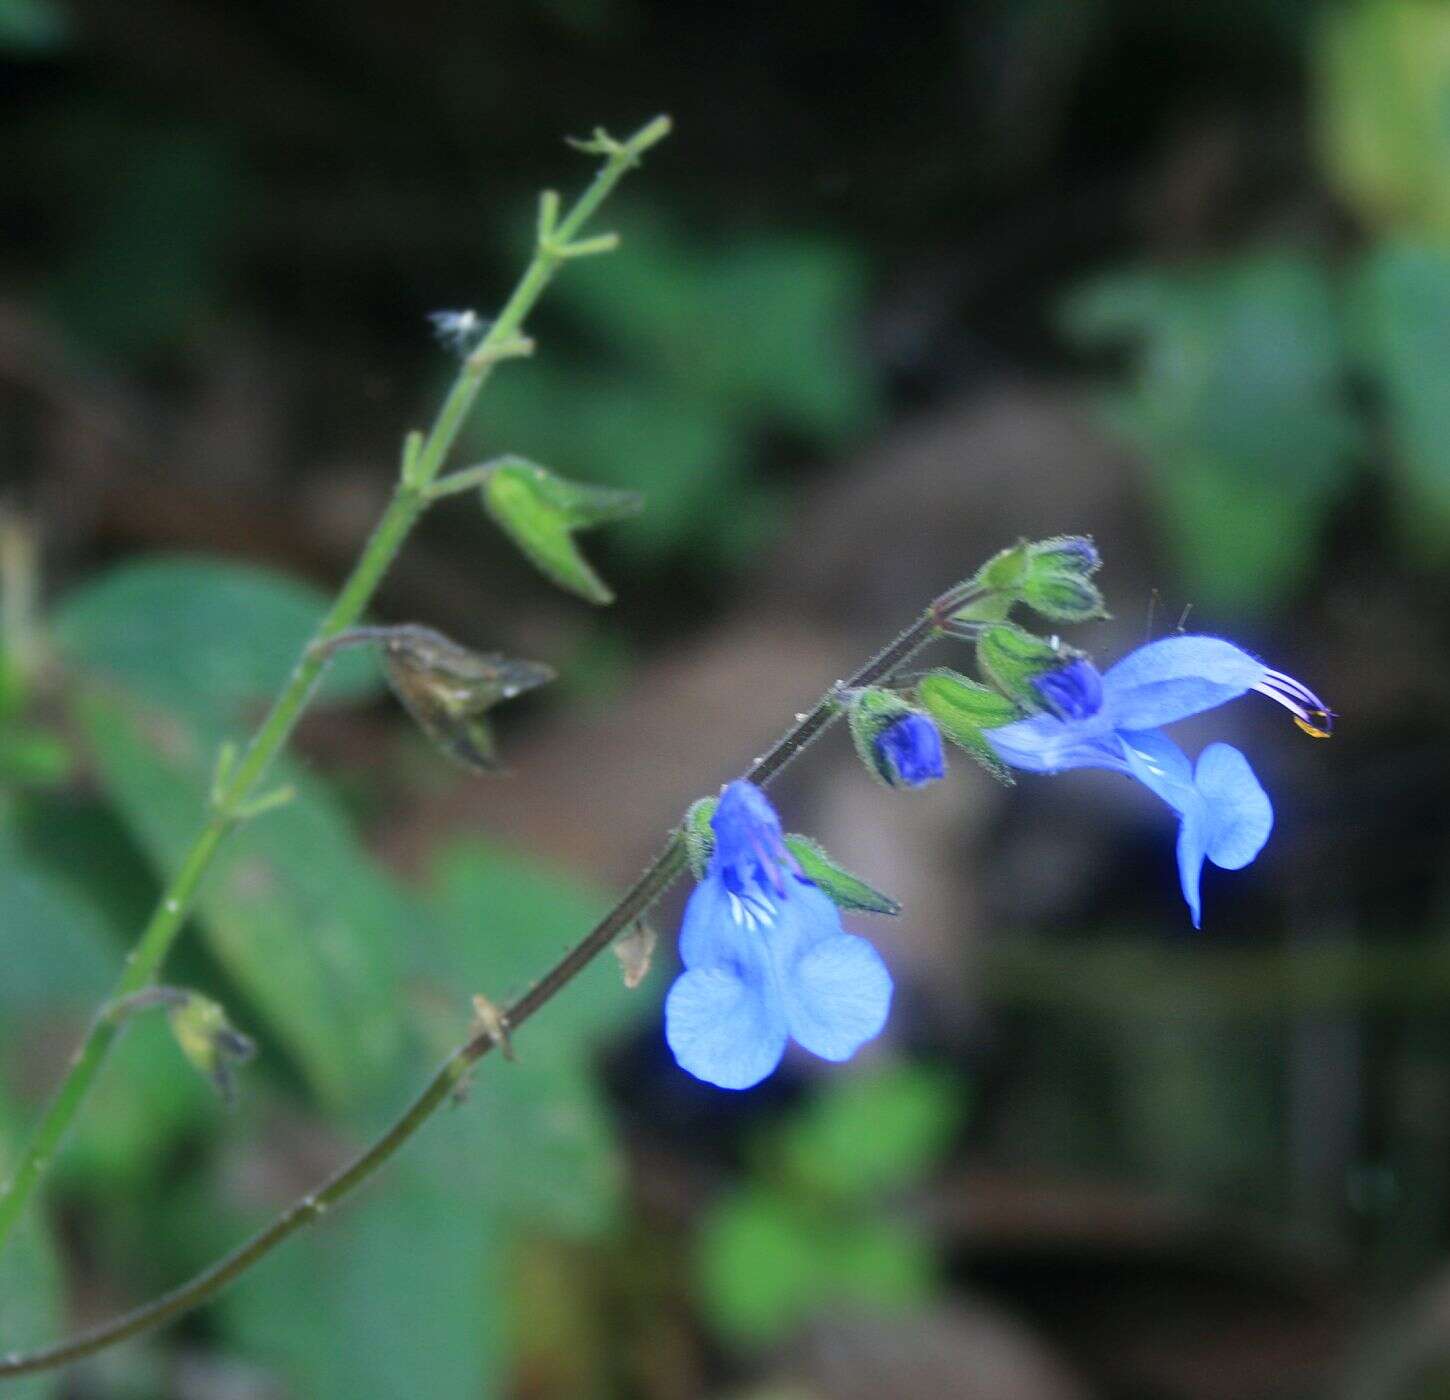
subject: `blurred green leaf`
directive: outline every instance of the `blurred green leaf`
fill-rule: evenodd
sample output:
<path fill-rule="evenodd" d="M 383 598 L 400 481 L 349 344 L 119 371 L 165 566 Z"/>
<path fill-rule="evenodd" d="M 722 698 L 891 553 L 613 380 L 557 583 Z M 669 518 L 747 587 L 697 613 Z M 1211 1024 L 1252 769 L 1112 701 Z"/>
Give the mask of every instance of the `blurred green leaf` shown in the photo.
<path fill-rule="evenodd" d="M 464 1400 L 503 1394 L 499 1308 L 507 1280 L 495 1205 L 476 1190 L 466 1159 L 441 1151 L 431 1127 L 367 1194 L 367 1201 L 350 1203 L 263 1263 L 219 1302 L 218 1311 L 225 1334 L 248 1358 L 275 1366 L 290 1384 L 289 1393 L 326 1400 L 396 1400 L 403 1396 Z"/>
<path fill-rule="evenodd" d="M 703 555 L 706 563 L 740 561 L 769 539 L 781 522 L 779 492 L 750 478 L 752 437 L 765 429 L 784 429 L 832 449 L 867 429 L 878 416 L 879 394 L 862 355 L 852 350 L 865 305 L 861 263 L 838 244 L 788 235 L 740 237 L 720 247 L 691 242 L 659 218 L 640 214 L 619 224 L 625 242 L 620 255 L 576 270 L 559 284 L 559 301 L 625 364 L 605 373 L 575 369 L 555 358 L 523 366 L 490 388 L 490 408 L 469 439 L 484 454 L 516 450 L 569 473 L 645 494 L 648 511 L 610 531 L 610 545 L 652 560 L 684 547 Z"/>
<path fill-rule="evenodd" d="M 1356 301 L 1358 345 L 1384 391 L 1402 482 L 1400 519 L 1406 534 L 1427 553 L 1442 558 L 1450 551 L 1450 387 L 1450 252 L 1436 247 L 1397 243 L 1382 245 L 1368 256 L 1358 276 Z"/>
<path fill-rule="evenodd" d="M 0 51 L 17 56 L 46 54 L 65 46 L 71 38 L 72 26 L 70 16 L 57 0 L 0 0 Z"/>
<path fill-rule="evenodd" d="M 624 254 L 559 286 L 560 301 L 588 316 L 605 340 L 656 371 L 684 397 L 715 405 L 753 421 L 771 421 L 827 444 L 838 443 L 869 426 L 878 410 L 878 393 L 856 342 L 865 301 L 864 267 L 845 245 L 819 238 L 784 233 L 738 234 L 725 243 L 705 244 L 690 241 L 659 216 L 642 212 L 613 222 L 622 234 Z"/>
<path fill-rule="evenodd" d="M 86 207 L 81 241 L 66 257 L 52 288 L 52 300 L 60 320 L 86 349 L 131 357 L 175 347 L 219 302 L 225 265 L 242 204 L 240 177 L 229 147 L 210 132 L 168 126 L 144 129 L 118 122 L 98 135 L 94 133 L 82 174 L 95 188 L 85 189 L 76 202 Z"/>
<path fill-rule="evenodd" d="M 314 780 L 281 761 L 272 776 L 297 788 L 297 800 L 238 829 L 219 852 L 197 898 L 196 913 L 207 945 L 260 1009 L 303 1068 L 316 1091 L 335 1105 L 362 1102 L 395 1076 L 402 1039 L 400 969 L 409 939 L 419 937 L 419 914 L 370 861 L 334 802 Z M 84 694 L 76 710 L 95 754 L 100 780 L 160 874 L 172 871 L 183 857 L 204 817 L 212 764 L 221 734 L 175 711 L 141 706 L 111 690 Z"/>
<path fill-rule="evenodd" d="M 210 720 L 235 720 L 244 705 L 263 702 L 280 689 L 328 606 L 327 597 L 310 587 L 265 570 L 199 558 L 156 558 L 118 568 L 66 595 L 54 615 L 54 638 L 71 663 L 121 680 L 139 698 Z M 382 687 L 376 660 L 367 650 L 340 653 L 330 664 L 320 688 L 321 701 L 342 701 L 372 695 Z"/>
<path fill-rule="evenodd" d="M 779 1153 L 791 1179 L 807 1191 L 843 1200 L 899 1189 L 917 1181 L 936 1163 L 960 1125 L 963 1115 L 962 1084 L 950 1074 L 915 1065 L 900 1065 L 869 1072 L 836 1077 L 776 1139 Z"/>
<path fill-rule="evenodd" d="M 520 366 L 491 384 L 489 411 L 465 432 L 482 456 L 515 449 L 574 474 L 618 488 L 638 491 L 648 502 L 648 510 L 610 530 L 608 544 L 638 558 L 656 558 L 683 543 L 715 541 L 715 557 L 734 552 L 739 527 L 716 540 L 715 530 L 727 513 L 717 509 L 721 498 L 742 504 L 748 515 L 747 446 L 738 428 L 718 412 L 679 399 L 669 388 L 629 374 L 576 371 L 543 361 Z"/>
<path fill-rule="evenodd" d="M 0 923 L 5 959 L 4 975 L 0 977 L 0 1022 L 12 1027 L 15 1018 L 44 1011 L 52 1014 L 88 1008 L 104 995 L 112 978 L 119 972 L 119 956 L 105 923 L 90 904 L 57 880 L 23 849 L 18 813 L 0 808 Z"/>
<path fill-rule="evenodd" d="M 21 1219 L 0 1260 L 0 1352 L 24 1350 L 57 1340 L 65 1328 L 60 1264 L 47 1222 L 39 1209 L 33 1205 Z M 0 1180 L 8 1178 L 9 1166 L 25 1131 L 23 1117 L 8 1102 L 0 1098 Z M 62 1375 L 40 1375 L 8 1384 L 5 1394 L 18 1400 L 47 1400 L 61 1393 Z"/>
<path fill-rule="evenodd" d="M 604 1039 L 656 1010 L 653 996 L 626 989 L 614 958 L 601 958 L 587 968 L 550 1006 L 547 1014 L 516 1037 L 516 1062 L 492 1055 L 478 1069 L 467 1105 L 455 1117 L 470 1139 L 460 1150 L 470 1163 L 478 1189 L 516 1221 L 533 1221 L 561 1234 L 595 1234 L 616 1219 L 623 1161 L 595 1081 L 592 1060 Z M 436 858 L 431 882 L 437 934 L 428 942 L 433 974 L 463 1006 L 478 991 L 499 1004 L 529 987 L 568 944 L 580 937 L 609 907 L 608 897 L 524 856 L 471 840 L 450 846 Z"/>
<path fill-rule="evenodd" d="M 134 935 L 134 926 L 116 927 L 112 908 L 130 907 L 133 852 L 91 844 L 92 812 L 86 806 L 52 799 L 42 804 L 27 802 L 0 816 L 0 930 L 7 959 L 6 974 L 0 981 L 0 1042 L 11 1079 L 34 1080 L 36 1067 L 30 1060 L 40 1046 L 50 1045 L 57 1062 L 43 1079 L 47 1090 L 60 1072 L 65 1056 L 120 972 L 120 935 Z M 58 1179 L 93 1190 L 136 1190 L 161 1168 L 182 1136 L 204 1112 L 205 1099 L 166 1037 L 140 1027 L 123 1035 L 105 1075 L 55 1166 Z M 17 1035 L 17 1025 L 30 1021 L 55 1030 L 49 1039 Z M 105 881 L 120 881 L 119 902 L 112 906 Z M 75 863 L 88 861 L 90 868 L 74 869 Z"/>
<path fill-rule="evenodd" d="M 1411 230 L 1450 232 L 1450 13 L 1443 0 L 1356 0 L 1323 7 L 1312 69 L 1317 89 L 1318 138 L 1328 175 L 1344 199 L 1368 222 Z"/>
<path fill-rule="evenodd" d="M 0 786 L 48 787 L 62 784 L 72 771 L 73 759 L 70 749 L 61 737 L 35 727 L 15 725 L 0 725 Z"/>
<path fill-rule="evenodd" d="M 826 1259 L 817 1236 L 794 1201 L 768 1189 L 750 1188 L 727 1197 L 706 1214 L 698 1241 L 698 1274 L 702 1303 L 713 1325 L 724 1335 L 748 1343 L 762 1343 L 780 1338 L 797 1325 L 811 1308 L 820 1306 L 830 1281 L 825 1272 Z"/>
<path fill-rule="evenodd" d="M 883 1217 L 838 1218 L 813 1211 L 809 1203 L 769 1189 L 750 1187 L 728 1196 L 706 1216 L 698 1242 L 697 1266 L 701 1300 L 711 1321 L 722 1334 L 741 1343 L 757 1345 L 778 1341 L 816 1312 L 842 1302 L 884 1309 L 906 1306 L 929 1299 L 937 1281 L 931 1247 L 907 1225 Z"/>
<path fill-rule="evenodd" d="M 116 1208 L 136 1210 L 138 1195 L 148 1186 L 161 1183 L 174 1165 L 175 1153 L 186 1135 L 222 1111 L 213 1105 L 210 1091 L 178 1053 L 163 1017 L 133 1019 L 112 1049 L 104 1073 L 55 1163 L 54 1178 L 68 1186 L 113 1196 Z M 83 1026 L 74 1027 L 77 1041 Z"/>
<path fill-rule="evenodd" d="M 1214 610 L 1258 611 L 1271 607 L 1306 576 L 1324 519 L 1347 485 L 1350 455 L 1358 443 L 1357 426 L 1342 397 L 1343 345 L 1336 305 L 1325 269 L 1309 259 L 1287 254 L 1261 254 L 1181 272 L 1131 272 L 1104 277 L 1077 291 L 1062 307 L 1066 332 L 1086 344 L 1131 340 L 1136 348 L 1129 389 L 1107 405 L 1116 426 L 1138 442 L 1148 457 L 1154 494 L 1189 586 L 1197 598 Z"/>

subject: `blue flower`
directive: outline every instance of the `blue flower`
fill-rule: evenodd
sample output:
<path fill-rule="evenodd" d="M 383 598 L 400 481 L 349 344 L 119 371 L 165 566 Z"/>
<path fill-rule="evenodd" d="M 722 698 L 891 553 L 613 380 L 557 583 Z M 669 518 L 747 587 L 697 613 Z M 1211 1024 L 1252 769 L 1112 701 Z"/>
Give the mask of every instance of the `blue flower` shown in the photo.
<path fill-rule="evenodd" d="M 667 1041 L 679 1065 L 697 1078 L 726 1089 L 746 1089 L 766 1078 L 780 1063 L 788 1038 L 827 1060 L 845 1061 L 884 1028 L 892 993 L 892 980 L 879 955 L 866 940 L 844 933 L 836 905 L 804 874 L 785 844 L 778 817 L 760 789 L 742 780 L 726 787 L 711 821 L 716 843 L 707 873 L 688 900 L 680 935 L 680 954 L 685 970 L 669 991 L 665 1009 Z"/>
<path fill-rule="evenodd" d="M 945 761 L 940 733 L 933 721 L 925 715 L 913 712 L 903 715 L 885 727 L 874 742 L 881 770 L 893 787 L 920 787 L 945 777 Z"/>
<path fill-rule="evenodd" d="M 1210 744 L 1194 763 L 1157 728 L 1208 710 L 1253 690 L 1287 707 L 1301 729 L 1315 737 L 1329 737 L 1333 715 L 1302 683 L 1271 669 L 1225 640 L 1202 636 L 1178 636 L 1140 647 L 1101 675 L 1087 660 L 1076 660 L 1034 682 L 1047 712 L 987 732 L 987 738 L 1004 762 L 1024 770 L 1050 772 L 1079 767 L 1107 768 L 1134 776 L 1167 802 L 1179 816 L 1178 861 L 1181 886 L 1196 928 L 1201 924 L 1200 879 L 1204 859 L 1229 870 L 1251 863 L 1266 841 L 1273 825 L 1273 808 L 1243 754 L 1225 743 Z"/>

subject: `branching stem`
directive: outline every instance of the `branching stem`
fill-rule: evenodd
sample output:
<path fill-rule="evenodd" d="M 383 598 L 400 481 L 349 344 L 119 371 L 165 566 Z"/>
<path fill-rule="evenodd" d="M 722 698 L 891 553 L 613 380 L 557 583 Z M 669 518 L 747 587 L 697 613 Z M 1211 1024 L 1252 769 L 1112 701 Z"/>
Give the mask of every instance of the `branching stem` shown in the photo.
<path fill-rule="evenodd" d="M 257 806 L 257 788 L 305 709 L 328 659 L 327 643 L 356 624 L 413 527 L 431 502 L 430 491 L 495 364 L 530 351 L 533 346 L 522 333 L 526 318 L 564 259 L 577 255 L 575 239 L 627 170 L 670 132 L 670 119 L 661 115 L 623 142 L 609 141 L 600 170 L 566 216 L 536 246 L 532 259 L 490 330 L 465 359 L 429 433 L 421 439 L 409 434 L 399 484 L 352 572 L 244 753 L 228 762 L 212 796 L 211 813 L 167 886 L 106 1001 L 114 1005 L 152 982 L 187 920 L 195 895 L 217 851 L 232 828 L 279 800 L 270 796 Z M 87 1095 L 120 1029 L 113 1020 L 98 1017 L 17 1159 L 8 1182 L 0 1186 L 0 1249 L 4 1244 Z"/>

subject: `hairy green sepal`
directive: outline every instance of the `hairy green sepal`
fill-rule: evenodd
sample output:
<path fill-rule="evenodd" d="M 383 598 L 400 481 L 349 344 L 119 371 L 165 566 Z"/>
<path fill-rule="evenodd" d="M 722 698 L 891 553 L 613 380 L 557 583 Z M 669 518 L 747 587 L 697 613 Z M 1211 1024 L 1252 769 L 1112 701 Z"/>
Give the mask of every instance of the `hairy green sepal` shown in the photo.
<path fill-rule="evenodd" d="M 1007 696 L 943 667 L 928 673 L 918 683 L 917 692 L 923 706 L 944 734 L 1001 781 L 1009 785 L 1014 781 L 1010 772 L 985 737 L 984 731 L 1010 723 L 1022 717 L 1022 708 Z"/>
<path fill-rule="evenodd" d="M 489 474 L 481 490 L 486 511 L 532 563 L 557 586 L 598 605 L 611 603 L 615 596 L 578 549 L 573 537 L 576 531 L 631 517 L 643 508 L 643 498 L 636 492 L 594 486 L 565 479 L 532 462 L 516 459 L 500 465 Z"/>

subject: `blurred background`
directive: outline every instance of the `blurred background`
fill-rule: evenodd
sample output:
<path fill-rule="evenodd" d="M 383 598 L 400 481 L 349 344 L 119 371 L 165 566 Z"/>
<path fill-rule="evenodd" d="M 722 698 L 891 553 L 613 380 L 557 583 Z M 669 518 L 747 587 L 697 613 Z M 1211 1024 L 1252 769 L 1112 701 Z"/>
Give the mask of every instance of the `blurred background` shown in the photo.
<path fill-rule="evenodd" d="M 540 352 L 496 375 L 460 460 L 514 449 L 575 478 L 644 490 L 647 512 L 586 541 L 620 601 L 593 611 L 532 575 L 466 496 L 433 512 L 390 575 L 374 614 L 554 665 L 562 679 L 501 715 L 508 778 L 461 775 L 415 733 L 364 662 L 337 669 L 283 766 L 300 799 L 244 831 L 216 865 L 167 979 L 213 994 L 261 1045 L 228 1113 L 150 1017 L 130 1029 L 0 1276 L 0 1344 L 22 1348 L 139 1302 L 188 1275 L 310 1187 L 391 1116 L 467 1026 L 471 993 L 518 994 L 610 903 L 694 797 L 711 792 L 941 589 L 1020 536 L 1093 533 L 1114 618 L 1071 636 L 1103 660 L 1180 627 L 1226 634 L 1319 690 L 1342 717 L 1331 744 L 1304 739 L 1277 708 L 1248 699 L 1183 727 L 1189 748 L 1223 737 L 1245 749 L 1276 803 L 1277 831 L 1249 870 L 1207 873 L 1205 932 L 1192 935 L 1176 887 L 1171 816 L 1145 792 L 1106 773 L 996 783 L 959 754 L 948 782 L 906 799 L 873 786 L 839 735 L 815 748 L 775 791 L 784 819 L 906 906 L 897 920 L 860 920 L 898 976 L 889 1033 L 847 1069 L 796 1058 L 750 1095 L 715 1092 L 675 1068 L 659 1030 L 680 896 L 660 907 L 657 966 L 634 992 L 606 956 L 376 1182 L 195 1317 L 12 1394 L 104 1400 L 452 1397 L 982 1397 L 1011 1400 L 1433 1397 L 1450 1390 L 1450 661 L 1450 6 L 1430 0 L 999 0 L 674 6 L 656 1 L 0 0 L 0 449 L 6 651 L 0 725 L 0 1161 L 33 1119 L 195 825 L 216 744 L 254 724 L 389 493 L 403 430 L 426 422 L 454 369 L 425 313 L 500 304 L 527 255 L 538 188 L 577 189 L 591 166 L 560 139 L 672 112 L 678 128 L 604 212 L 622 251 L 566 269 L 531 323 Z"/>

